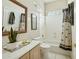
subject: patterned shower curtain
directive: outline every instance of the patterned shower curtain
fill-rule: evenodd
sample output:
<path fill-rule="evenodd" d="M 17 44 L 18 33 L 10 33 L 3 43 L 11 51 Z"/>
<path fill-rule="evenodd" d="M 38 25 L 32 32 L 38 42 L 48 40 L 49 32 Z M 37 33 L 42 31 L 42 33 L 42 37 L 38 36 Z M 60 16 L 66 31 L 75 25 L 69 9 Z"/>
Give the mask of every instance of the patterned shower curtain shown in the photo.
<path fill-rule="evenodd" d="M 71 25 L 71 20 L 68 8 L 66 9 L 64 9 L 63 12 L 63 19 L 62 32 L 62 37 L 60 45 L 60 48 L 62 48 L 66 50 L 72 50 L 72 34 L 71 30 L 72 32 Z"/>

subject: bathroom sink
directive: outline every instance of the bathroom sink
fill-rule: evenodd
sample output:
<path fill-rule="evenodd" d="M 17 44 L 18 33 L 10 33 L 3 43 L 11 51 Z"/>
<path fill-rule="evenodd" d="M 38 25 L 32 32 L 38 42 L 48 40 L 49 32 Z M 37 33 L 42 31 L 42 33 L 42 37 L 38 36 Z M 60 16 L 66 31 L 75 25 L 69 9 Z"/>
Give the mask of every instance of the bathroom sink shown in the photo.
<path fill-rule="evenodd" d="M 13 52 L 31 43 L 29 42 L 31 41 L 18 41 L 20 42 L 10 43 L 3 47 L 4 50 L 11 52 Z"/>

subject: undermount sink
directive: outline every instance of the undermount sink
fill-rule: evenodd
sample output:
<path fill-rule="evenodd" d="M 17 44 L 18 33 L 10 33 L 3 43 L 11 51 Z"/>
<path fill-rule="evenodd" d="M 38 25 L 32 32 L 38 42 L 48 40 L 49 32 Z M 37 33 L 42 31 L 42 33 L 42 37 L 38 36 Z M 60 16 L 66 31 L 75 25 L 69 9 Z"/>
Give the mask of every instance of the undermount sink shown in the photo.
<path fill-rule="evenodd" d="M 13 52 L 29 44 L 30 44 L 31 41 L 18 41 L 20 42 L 10 43 L 3 47 L 4 50 L 11 52 Z"/>

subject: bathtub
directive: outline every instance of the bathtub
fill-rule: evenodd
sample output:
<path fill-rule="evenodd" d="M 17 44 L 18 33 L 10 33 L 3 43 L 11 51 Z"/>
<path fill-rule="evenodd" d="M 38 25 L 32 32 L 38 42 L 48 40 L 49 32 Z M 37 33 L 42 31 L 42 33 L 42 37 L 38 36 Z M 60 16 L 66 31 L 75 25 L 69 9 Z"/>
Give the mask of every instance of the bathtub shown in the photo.
<path fill-rule="evenodd" d="M 71 55 L 71 51 L 65 50 L 61 48 L 57 45 L 49 44 L 51 43 L 45 43 L 46 42 L 43 43 L 43 42 L 39 45 L 42 46 L 44 44 L 44 45 L 51 46 L 46 48 L 45 46 L 45 48 L 41 47 L 42 49 L 45 49 L 49 51 L 47 52 L 50 52 L 62 54 L 70 56 Z"/>
<path fill-rule="evenodd" d="M 44 43 L 46 42 L 43 43 L 43 41 L 40 45 L 41 49 L 42 58 L 45 59 L 50 59 L 48 55 L 51 54 L 58 54 L 65 55 L 71 57 L 71 51 L 69 51 L 59 48 L 59 46 L 48 43 Z M 44 47 L 44 45 L 45 45 L 45 46 Z"/>

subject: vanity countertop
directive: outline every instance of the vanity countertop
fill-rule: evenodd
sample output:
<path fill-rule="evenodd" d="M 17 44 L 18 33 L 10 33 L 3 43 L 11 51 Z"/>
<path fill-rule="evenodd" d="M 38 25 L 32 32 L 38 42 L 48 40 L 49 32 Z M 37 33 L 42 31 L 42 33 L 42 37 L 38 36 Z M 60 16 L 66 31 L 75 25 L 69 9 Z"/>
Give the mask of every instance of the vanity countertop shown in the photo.
<path fill-rule="evenodd" d="M 2 59 L 18 59 L 26 53 L 28 52 L 33 48 L 41 42 L 39 41 L 31 40 L 33 41 L 29 44 L 13 52 L 9 52 L 5 50 L 1 51 L 3 52 L 2 55 Z"/>

